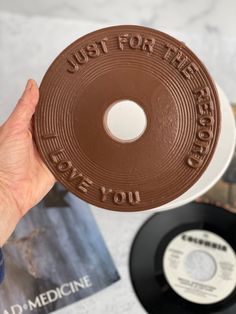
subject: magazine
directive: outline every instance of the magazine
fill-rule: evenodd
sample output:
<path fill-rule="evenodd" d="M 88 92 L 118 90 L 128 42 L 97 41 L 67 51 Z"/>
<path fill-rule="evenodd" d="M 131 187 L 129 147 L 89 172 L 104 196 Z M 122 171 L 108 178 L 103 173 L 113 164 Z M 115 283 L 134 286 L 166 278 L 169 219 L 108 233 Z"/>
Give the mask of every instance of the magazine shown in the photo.
<path fill-rule="evenodd" d="M 15 231 L 3 248 L 6 268 L 4 281 L 0 288 L 0 314 L 11 314 L 48 313 L 52 312 L 91 295 L 119 280 L 119 276 L 90 210 L 90 205 L 66 190 L 58 181 L 52 189 L 40 203 L 29 211 L 18 225 Z"/>

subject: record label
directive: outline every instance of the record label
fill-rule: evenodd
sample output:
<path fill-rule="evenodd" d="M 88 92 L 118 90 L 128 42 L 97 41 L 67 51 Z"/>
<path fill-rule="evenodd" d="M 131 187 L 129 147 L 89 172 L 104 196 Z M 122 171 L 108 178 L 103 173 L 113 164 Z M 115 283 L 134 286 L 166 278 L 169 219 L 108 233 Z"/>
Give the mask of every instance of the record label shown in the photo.
<path fill-rule="evenodd" d="M 236 287 L 236 256 L 232 247 L 220 236 L 210 231 L 196 229 L 183 232 L 177 235 L 169 244 L 164 252 L 163 263 L 164 272 L 166 279 L 173 290 L 179 295 L 186 300 L 198 304 L 213 304 L 221 301 L 228 297 L 233 292 Z"/>

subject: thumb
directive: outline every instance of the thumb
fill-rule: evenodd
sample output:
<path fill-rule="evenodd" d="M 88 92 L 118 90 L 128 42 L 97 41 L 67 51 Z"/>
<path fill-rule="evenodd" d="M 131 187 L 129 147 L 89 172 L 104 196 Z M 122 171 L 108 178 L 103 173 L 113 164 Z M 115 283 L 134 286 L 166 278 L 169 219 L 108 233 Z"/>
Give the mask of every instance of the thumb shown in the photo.
<path fill-rule="evenodd" d="M 37 84 L 33 79 L 29 79 L 25 87 L 25 89 L 22 95 L 18 101 L 14 109 L 9 117 L 7 121 L 8 123 L 12 123 L 17 125 L 18 129 L 26 129 L 30 127 L 30 125 L 31 119 L 35 111 L 35 109 L 39 99 L 39 90 Z"/>

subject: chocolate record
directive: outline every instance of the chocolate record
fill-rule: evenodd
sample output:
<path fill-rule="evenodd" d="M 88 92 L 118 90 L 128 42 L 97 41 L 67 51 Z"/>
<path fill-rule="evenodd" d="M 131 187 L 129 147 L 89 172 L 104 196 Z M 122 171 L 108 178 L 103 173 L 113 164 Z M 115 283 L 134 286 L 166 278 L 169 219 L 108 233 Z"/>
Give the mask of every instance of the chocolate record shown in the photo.
<path fill-rule="evenodd" d="M 183 43 L 160 31 L 140 26 L 123 25 L 106 28 L 88 34 L 75 41 L 58 56 L 49 68 L 40 86 L 40 99 L 34 117 L 34 136 L 39 151 L 48 168 L 65 187 L 80 198 L 99 207 L 121 211 L 133 211 L 144 210 L 160 206 L 173 200 L 189 189 L 201 176 L 210 162 L 215 150 L 220 130 L 220 108 L 218 96 L 214 83 L 205 67 L 192 51 Z M 108 135 L 105 118 L 108 108 L 116 102 L 124 99 L 132 100 L 141 106 L 147 116 L 147 126 L 143 134 L 136 141 L 122 142 Z"/>

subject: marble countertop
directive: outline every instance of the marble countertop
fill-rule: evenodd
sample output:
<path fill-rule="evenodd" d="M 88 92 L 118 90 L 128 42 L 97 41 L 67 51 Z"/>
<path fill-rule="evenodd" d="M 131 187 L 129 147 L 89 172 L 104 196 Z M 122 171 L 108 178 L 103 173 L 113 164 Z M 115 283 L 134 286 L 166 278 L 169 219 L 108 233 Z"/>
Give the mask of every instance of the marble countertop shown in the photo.
<path fill-rule="evenodd" d="M 227 7 L 225 1 L 219 0 L 202 0 L 198 1 L 180 0 L 161 0 L 113 2 L 105 0 L 88 1 L 83 4 L 79 1 L 45 0 L 36 3 L 29 0 L 13 1 L 0 0 L 0 58 L 1 62 L 0 75 L 0 124 L 8 117 L 21 93 L 26 81 L 30 77 L 35 78 L 39 84 L 51 62 L 63 49 L 80 36 L 102 27 L 121 24 L 137 24 L 155 28 L 165 31 L 183 41 L 194 51 L 205 64 L 214 78 L 224 90 L 230 100 L 236 102 L 236 21 L 235 17 L 236 5 L 235 0 L 227 0 Z M 150 216 L 150 212 L 125 214 L 106 211 L 92 207 L 92 209 L 122 278 L 118 283 L 91 297 L 56 312 L 59 313 L 102 314 L 106 313 L 119 314 L 123 313 L 140 314 L 145 313 L 133 292 L 129 278 L 128 263 L 130 246 L 137 230 L 144 221 Z"/>

